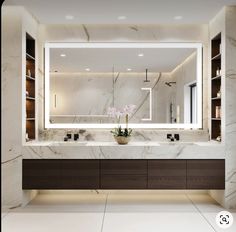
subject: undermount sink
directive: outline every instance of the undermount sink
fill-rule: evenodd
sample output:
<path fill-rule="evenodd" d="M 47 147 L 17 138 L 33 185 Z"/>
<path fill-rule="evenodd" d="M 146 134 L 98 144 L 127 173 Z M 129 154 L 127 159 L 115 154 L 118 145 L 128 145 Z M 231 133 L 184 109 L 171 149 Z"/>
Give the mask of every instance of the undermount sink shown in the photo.
<path fill-rule="evenodd" d="M 77 145 L 82 146 L 86 146 L 87 145 L 87 141 L 65 141 L 64 143 L 63 141 L 63 146 L 69 146 L 77 144 Z"/>
<path fill-rule="evenodd" d="M 160 145 L 193 145 L 196 143 L 192 142 L 184 142 L 176 141 L 170 142 L 172 141 L 169 141 L 165 142 L 160 142 Z"/>

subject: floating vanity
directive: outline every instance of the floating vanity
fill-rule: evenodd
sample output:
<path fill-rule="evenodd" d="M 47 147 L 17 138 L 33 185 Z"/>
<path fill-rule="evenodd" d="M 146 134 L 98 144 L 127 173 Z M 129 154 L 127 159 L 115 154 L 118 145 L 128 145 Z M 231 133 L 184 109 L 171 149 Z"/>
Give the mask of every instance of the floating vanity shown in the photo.
<path fill-rule="evenodd" d="M 23 179 L 22 188 L 25 189 L 224 189 L 225 183 L 225 163 L 222 146 L 215 142 L 172 142 L 136 141 L 131 142 L 127 145 L 119 145 L 114 142 L 98 142 L 92 141 L 50 142 L 42 141 L 25 147 L 25 155 L 23 161 Z M 209 153 L 209 146 L 211 150 Z"/>
<path fill-rule="evenodd" d="M 183 159 L 162 159 L 158 160 L 148 159 L 91 159 L 40 159 L 23 159 L 23 177 L 22 188 L 25 189 L 225 189 L 225 161 L 222 159 L 189 160 Z"/>

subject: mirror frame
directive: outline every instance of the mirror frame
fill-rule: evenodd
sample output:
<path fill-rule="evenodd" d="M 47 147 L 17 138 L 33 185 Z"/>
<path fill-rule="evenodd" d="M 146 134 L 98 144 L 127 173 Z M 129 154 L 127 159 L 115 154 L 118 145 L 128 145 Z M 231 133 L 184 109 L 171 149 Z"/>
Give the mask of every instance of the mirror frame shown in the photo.
<path fill-rule="evenodd" d="M 165 123 L 129 123 L 130 128 L 147 129 L 202 129 L 202 65 L 202 47 L 203 49 L 202 43 L 182 42 L 173 43 L 173 42 L 164 43 L 142 42 L 77 42 L 46 42 L 45 45 L 45 85 L 45 93 L 44 116 L 45 128 L 70 129 L 74 128 L 89 129 L 108 129 L 112 128 L 117 127 L 117 124 L 112 123 L 108 124 L 104 123 L 99 124 L 97 123 L 86 124 L 82 123 L 50 123 L 50 58 L 50 49 L 53 48 L 195 48 L 197 51 L 197 84 L 199 88 L 197 90 L 197 107 L 198 111 L 197 118 L 198 119 L 196 124 L 187 124 L 181 123 L 177 124 Z M 125 127 L 125 124 L 119 124 L 123 127 Z"/>

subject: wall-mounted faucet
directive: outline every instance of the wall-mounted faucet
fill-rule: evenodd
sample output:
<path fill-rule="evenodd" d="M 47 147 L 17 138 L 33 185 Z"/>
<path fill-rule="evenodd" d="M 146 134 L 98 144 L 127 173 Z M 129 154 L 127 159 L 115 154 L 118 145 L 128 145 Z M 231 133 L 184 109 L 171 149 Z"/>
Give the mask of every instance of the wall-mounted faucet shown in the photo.
<path fill-rule="evenodd" d="M 180 139 L 180 138 L 179 134 L 174 134 L 174 136 L 171 134 L 167 134 L 167 139 L 169 139 L 171 141 L 179 141 Z"/>
<path fill-rule="evenodd" d="M 76 141 L 79 139 L 79 133 L 74 133 L 74 134 L 70 132 L 67 132 L 66 136 L 64 137 L 64 141 L 67 141 L 72 139 L 72 134 L 73 136 L 73 140 Z"/>

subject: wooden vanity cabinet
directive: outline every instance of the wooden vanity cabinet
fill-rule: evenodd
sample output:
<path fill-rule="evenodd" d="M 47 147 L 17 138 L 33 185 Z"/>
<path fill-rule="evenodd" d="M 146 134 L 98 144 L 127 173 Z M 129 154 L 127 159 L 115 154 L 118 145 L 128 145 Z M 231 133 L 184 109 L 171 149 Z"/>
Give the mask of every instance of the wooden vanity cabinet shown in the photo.
<path fill-rule="evenodd" d="M 225 160 L 219 160 L 207 159 L 197 160 L 169 159 L 164 160 L 160 159 L 152 160 L 125 159 L 121 160 L 113 159 L 106 160 L 80 159 L 23 159 L 23 189 L 225 189 Z"/>

